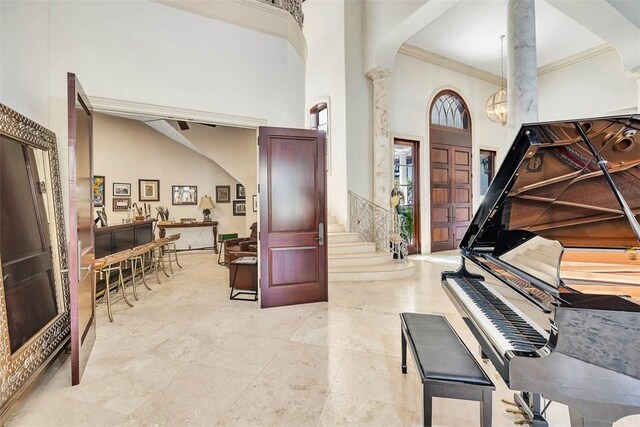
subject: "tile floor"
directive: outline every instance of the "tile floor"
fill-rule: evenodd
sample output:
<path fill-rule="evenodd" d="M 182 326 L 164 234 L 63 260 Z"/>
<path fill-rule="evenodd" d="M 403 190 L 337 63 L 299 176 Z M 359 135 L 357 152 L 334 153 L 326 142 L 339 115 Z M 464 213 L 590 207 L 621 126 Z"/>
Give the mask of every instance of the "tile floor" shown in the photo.
<path fill-rule="evenodd" d="M 197 252 L 181 254 L 182 269 L 159 285 L 151 280 L 152 291 L 140 291 L 140 300 L 131 309 L 121 302 L 115 306 L 115 323 L 109 324 L 103 304 L 98 309 L 97 341 L 80 386 L 70 387 L 70 357 L 62 355 L 8 422 L 7 426 L 112 426 L 257 425 L 290 426 L 375 425 L 379 426 L 420 425 L 417 401 L 421 397 L 415 371 L 403 376 L 400 371 L 399 312 L 412 311 L 445 314 L 472 350 L 478 346 L 440 286 L 439 275 L 442 269 L 452 269 L 450 252 L 442 263 L 417 261 L 415 278 L 396 282 L 368 282 L 330 283 L 330 302 L 262 310 L 253 302 L 230 301 L 228 297 L 227 270 L 217 265 L 213 253 Z M 478 426 L 479 405 L 474 402 L 434 399 L 434 424 L 440 426 Z M 517 417 L 506 413 L 501 398 L 510 398 L 510 393 L 489 363 L 483 365 L 499 387 L 494 395 L 494 426 L 512 426 Z M 548 417 L 553 427 L 569 425 L 566 407 L 555 403 L 550 406 Z M 634 416 L 616 423 L 616 427 L 640 425 L 640 417 Z"/>

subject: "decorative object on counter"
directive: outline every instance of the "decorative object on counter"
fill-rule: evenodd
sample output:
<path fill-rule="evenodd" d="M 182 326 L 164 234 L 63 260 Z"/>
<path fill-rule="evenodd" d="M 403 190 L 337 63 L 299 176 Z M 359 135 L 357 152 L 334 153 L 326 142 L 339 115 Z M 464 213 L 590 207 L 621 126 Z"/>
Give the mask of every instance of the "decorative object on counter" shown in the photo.
<path fill-rule="evenodd" d="M 98 221 L 100 222 L 100 226 L 103 227 L 104 227 L 108 226 L 107 215 L 104 209 L 104 207 L 101 211 L 97 211 Z"/>
<path fill-rule="evenodd" d="M 113 211 L 126 211 L 130 209 L 131 207 L 131 199 L 129 198 L 115 197 L 113 199 Z"/>
<path fill-rule="evenodd" d="M 137 181 L 139 181 L 139 201 L 160 201 L 159 188 L 159 180 L 141 179 Z"/>
<path fill-rule="evenodd" d="M 180 223 L 183 224 L 193 224 L 197 222 L 196 218 L 181 218 Z"/>
<path fill-rule="evenodd" d="M 215 209 L 215 206 L 210 196 L 204 195 L 206 196 L 201 197 L 200 203 L 198 207 L 198 209 L 203 211 L 204 218 L 203 221 L 206 222 L 210 222 L 211 220 L 210 216 L 211 212 L 211 210 Z"/>
<path fill-rule="evenodd" d="M 160 207 L 156 207 L 157 215 L 158 216 L 159 216 L 161 221 L 168 221 L 169 219 L 169 209 L 162 206 L 158 206 Z"/>
<path fill-rule="evenodd" d="M 143 209 L 139 207 L 138 207 L 137 203 L 133 203 L 132 207 L 134 208 L 134 220 L 137 221 L 141 221 L 145 220 L 145 215 L 143 215 Z M 145 205 L 144 202 L 143 205 Z"/>
<path fill-rule="evenodd" d="M 230 186 L 216 186 L 216 203 L 230 203 L 231 199 L 230 194 Z"/>
<path fill-rule="evenodd" d="M 115 183 L 114 181 L 113 186 L 113 196 L 116 197 L 131 197 L 131 184 L 129 183 Z"/>
<path fill-rule="evenodd" d="M 246 199 L 245 188 L 242 184 L 236 184 L 236 199 L 238 199 L 242 200 Z"/>
<path fill-rule="evenodd" d="M 93 207 L 103 207 L 105 204 L 105 176 L 97 176 L 93 175 Z"/>
<path fill-rule="evenodd" d="M 197 186 L 172 186 L 172 205 L 197 205 Z"/>
<path fill-rule="evenodd" d="M 253 212 L 257 212 L 258 210 L 258 200 L 257 195 L 253 195 L 252 197 L 253 205 Z"/>
<path fill-rule="evenodd" d="M 233 215 L 236 216 L 246 216 L 246 201 L 242 200 L 236 200 L 234 201 L 233 202 Z"/>

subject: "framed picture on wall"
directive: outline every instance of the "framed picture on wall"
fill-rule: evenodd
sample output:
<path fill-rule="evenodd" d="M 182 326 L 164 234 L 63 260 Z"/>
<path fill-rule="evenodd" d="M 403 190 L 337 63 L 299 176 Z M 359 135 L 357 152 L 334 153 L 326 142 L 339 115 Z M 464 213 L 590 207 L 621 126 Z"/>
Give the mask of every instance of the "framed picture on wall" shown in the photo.
<path fill-rule="evenodd" d="M 236 184 L 236 199 L 240 199 L 242 200 L 246 199 L 245 191 L 245 187 L 241 184 Z"/>
<path fill-rule="evenodd" d="M 257 212 L 258 210 L 258 202 L 257 195 L 253 195 L 252 197 L 253 205 L 253 212 Z"/>
<path fill-rule="evenodd" d="M 126 211 L 130 209 L 131 207 L 131 199 L 129 198 L 114 197 L 113 200 L 113 211 Z"/>
<path fill-rule="evenodd" d="M 196 205 L 198 200 L 197 191 L 197 186 L 172 186 L 172 205 Z"/>
<path fill-rule="evenodd" d="M 139 201 L 160 201 L 159 190 L 159 180 L 139 179 Z"/>
<path fill-rule="evenodd" d="M 216 203 L 229 203 L 231 202 L 230 191 L 231 186 L 216 186 Z"/>
<path fill-rule="evenodd" d="M 113 186 L 113 196 L 116 197 L 131 197 L 131 184 L 129 183 L 115 183 L 114 181 Z"/>
<path fill-rule="evenodd" d="M 246 216 L 246 202 L 243 200 L 234 200 L 233 203 L 233 215 L 236 216 Z"/>
<path fill-rule="evenodd" d="M 97 176 L 93 175 L 93 207 L 104 207 L 105 201 L 105 176 Z"/>

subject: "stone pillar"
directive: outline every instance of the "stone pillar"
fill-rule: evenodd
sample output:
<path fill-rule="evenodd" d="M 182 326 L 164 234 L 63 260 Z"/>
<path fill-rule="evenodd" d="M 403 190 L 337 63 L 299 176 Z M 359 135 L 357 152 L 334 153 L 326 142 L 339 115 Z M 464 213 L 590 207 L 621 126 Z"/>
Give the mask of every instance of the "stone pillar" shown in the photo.
<path fill-rule="evenodd" d="M 367 73 L 367 77 L 372 81 L 373 87 L 373 201 L 374 203 L 387 209 L 390 209 L 390 194 L 392 181 L 391 168 L 391 142 L 389 138 L 388 119 L 388 86 L 389 78 L 392 74 L 391 70 L 379 67 L 376 67 Z"/>
<path fill-rule="evenodd" d="M 507 0 L 507 95 L 508 111 L 507 120 L 509 137 L 511 142 L 523 123 L 534 122 L 538 120 L 537 58 L 536 53 L 535 10 L 534 0 Z"/>

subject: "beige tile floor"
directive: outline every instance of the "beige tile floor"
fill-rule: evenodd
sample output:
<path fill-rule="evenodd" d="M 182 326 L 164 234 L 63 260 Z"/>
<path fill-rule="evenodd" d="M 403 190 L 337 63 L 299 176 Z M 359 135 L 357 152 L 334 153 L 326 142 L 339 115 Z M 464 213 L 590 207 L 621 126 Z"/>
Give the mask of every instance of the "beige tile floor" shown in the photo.
<path fill-rule="evenodd" d="M 97 341 L 80 386 L 70 387 L 69 357 L 64 355 L 58 359 L 24 403 L 8 421 L 8 426 L 110 426 L 257 425 L 290 426 L 368 425 L 387 426 L 420 424 L 416 408 L 421 395 L 415 372 L 403 376 L 400 371 L 399 312 L 413 311 L 445 314 L 472 350 L 478 347 L 441 287 L 438 274 L 444 269 L 452 269 L 452 264 L 416 261 L 416 277 L 396 282 L 368 282 L 330 283 L 329 302 L 262 310 L 254 303 L 228 300 L 227 269 L 217 266 L 213 253 L 181 254 L 182 269 L 158 285 L 151 280 L 152 291 L 140 291 L 140 299 L 134 308 L 126 308 L 122 302 L 115 306 L 115 323 L 108 322 L 104 305 L 98 307 Z M 440 426 L 471 426 L 479 424 L 479 405 L 474 402 L 434 399 L 434 422 Z M 519 418 L 506 413 L 501 398 L 510 398 L 510 392 L 489 364 L 483 364 L 499 388 L 494 395 L 494 426 L 510 426 Z M 563 405 L 553 403 L 548 416 L 552 426 L 568 426 L 568 412 Z M 617 422 L 616 427 L 640 425 L 640 417 L 636 416 Z"/>

